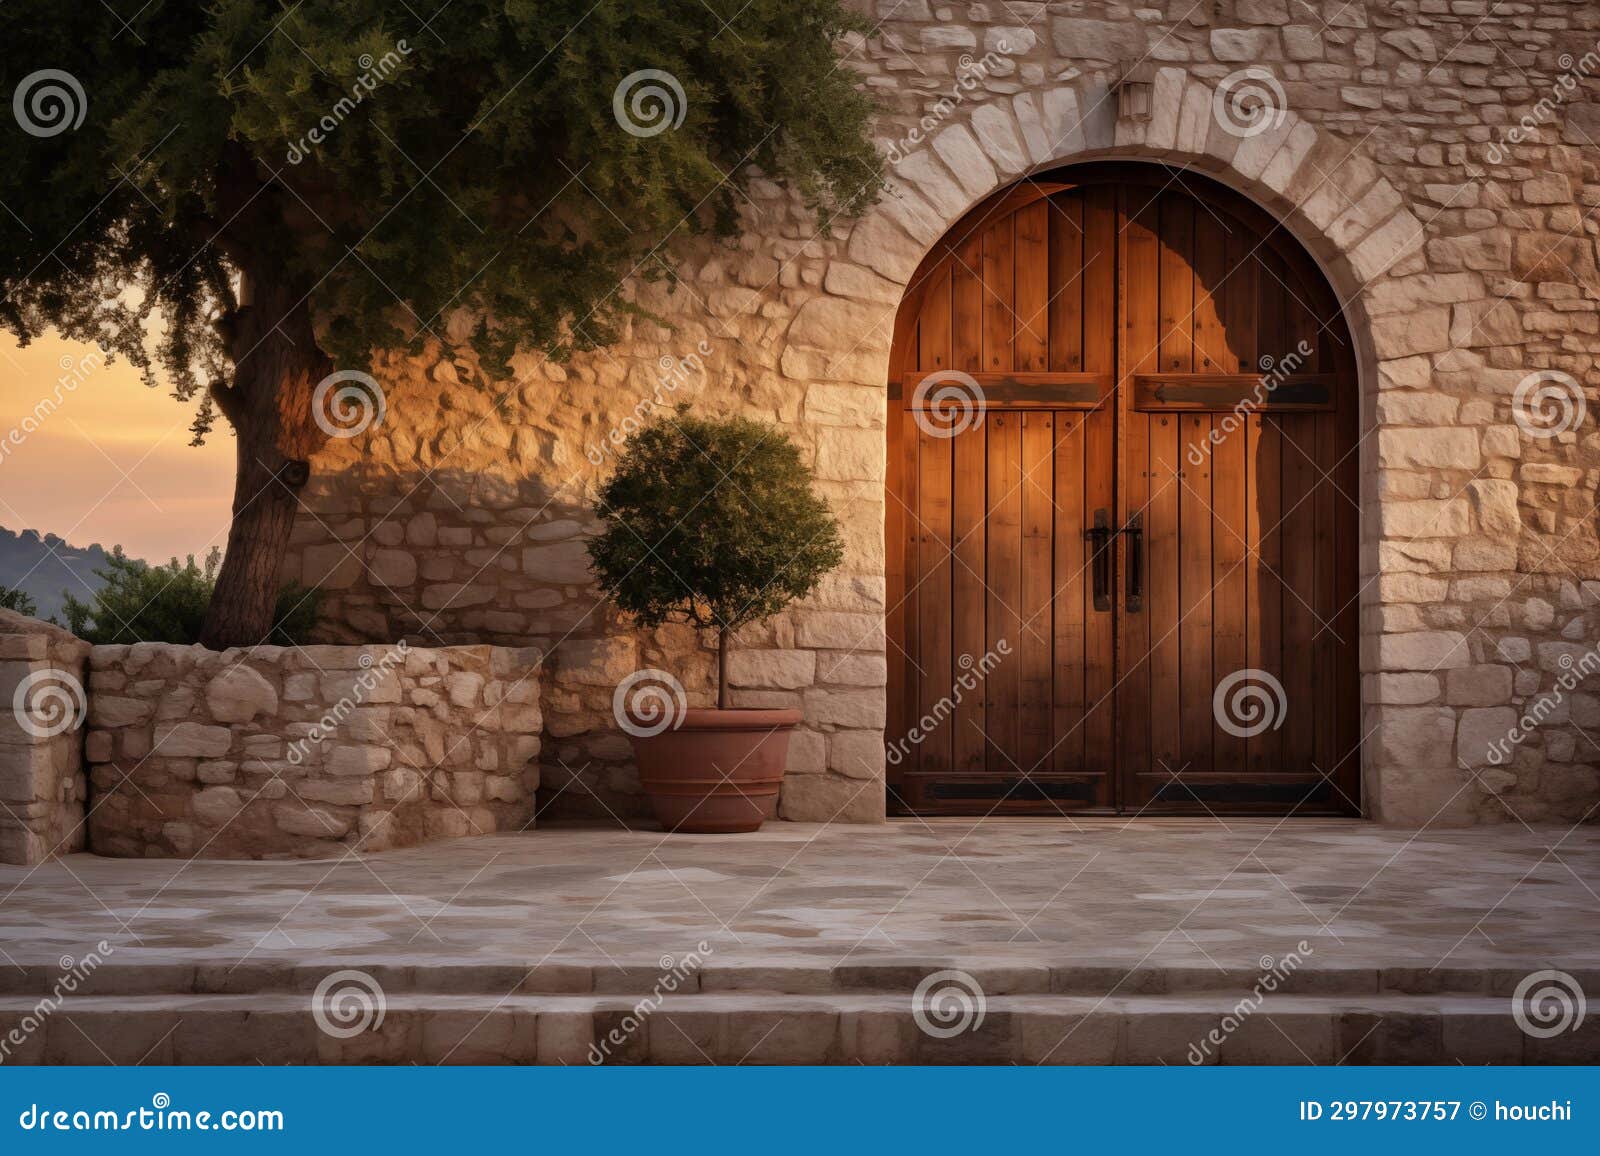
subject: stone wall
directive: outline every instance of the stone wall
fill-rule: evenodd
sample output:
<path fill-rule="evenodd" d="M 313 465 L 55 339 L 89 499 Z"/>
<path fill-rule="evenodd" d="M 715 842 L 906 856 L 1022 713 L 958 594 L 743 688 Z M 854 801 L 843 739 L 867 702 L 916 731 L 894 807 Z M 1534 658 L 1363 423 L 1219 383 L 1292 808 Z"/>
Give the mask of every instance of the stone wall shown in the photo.
<path fill-rule="evenodd" d="M 405 846 L 434 838 L 523 829 L 533 826 L 540 740 L 539 653 L 484 645 L 428 649 L 407 646 L 258 648 L 213 652 L 197 646 L 143 644 L 93 647 L 90 656 L 88 759 L 91 785 L 90 849 L 112 856 L 235 858 L 319 857 Z"/>
<path fill-rule="evenodd" d="M 53 856 L 83 849 L 85 841 L 84 815 L 86 788 L 83 760 L 84 670 L 89 646 L 66 631 L 7 610 L 0 610 L 0 737 L 0 862 L 33 866 Z"/>
<path fill-rule="evenodd" d="M 556 653 L 546 782 L 558 790 L 557 811 L 637 812 L 627 747 L 606 715 L 606 683 L 632 664 L 665 666 L 705 702 L 711 665 L 703 641 L 679 632 L 627 633 L 587 583 L 580 538 L 592 529 L 587 502 L 616 434 L 660 402 L 685 398 L 707 413 L 745 413 L 780 425 L 802 446 L 846 529 L 847 562 L 816 597 L 745 637 L 739 701 L 798 703 L 807 713 L 782 813 L 812 819 L 882 815 L 885 383 L 894 312 L 916 263 L 969 207 L 1019 177 L 1082 159 L 1137 158 L 1203 169 L 1273 211 L 1321 263 L 1350 316 L 1366 392 L 1361 465 L 1363 722 L 1364 807 L 1394 823 L 1577 819 L 1600 795 L 1588 726 L 1600 720 L 1588 687 L 1562 687 L 1563 664 L 1600 637 L 1600 545 L 1595 516 L 1600 450 L 1592 414 L 1558 430 L 1529 421 L 1521 385 L 1540 370 L 1569 375 L 1578 392 L 1598 382 L 1600 276 L 1593 209 L 1600 204 L 1600 5 L 1553 0 L 1494 6 L 1479 0 L 1254 0 L 929 5 L 925 0 L 863 0 L 875 33 L 842 49 L 883 108 L 877 131 L 891 163 L 889 194 L 861 220 L 817 222 L 792 190 L 758 178 L 735 243 L 692 242 L 675 249 L 681 280 L 628 285 L 631 298 L 669 323 L 634 320 L 616 347 L 558 366 L 529 351 L 506 367 L 483 365 L 460 344 L 472 318 L 453 316 L 423 357 L 388 357 L 377 368 L 389 404 L 386 421 L 319 454 L 286 576 L 329 588 L 329 637 L 537 643 Z M 1224 123 L 1231 93 L 1248 83 L 1269 102 L 1270 124 L 1248 135 Z M 1112 86 L 1130 61 L 1148 66 L 1149 118 L 1126 115 Z M 1495 764 L 1485 751 L 1556 692 L 1562 699 Z"/>

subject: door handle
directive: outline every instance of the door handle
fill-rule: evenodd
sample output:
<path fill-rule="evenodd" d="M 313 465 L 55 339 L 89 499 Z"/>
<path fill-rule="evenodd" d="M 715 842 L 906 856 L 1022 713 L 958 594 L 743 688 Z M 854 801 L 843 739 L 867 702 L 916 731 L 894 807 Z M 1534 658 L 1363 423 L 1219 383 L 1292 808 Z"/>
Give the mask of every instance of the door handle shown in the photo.
<path fill-rule="evenodd" d="M 1103 509 L 1094 510 L 1092 527 L 1083 532 L 1084 539 L 1089 542 L 1092 579 L 1093 607 L 1096 612 L 1108 612 L 1111 608 L 1110 590 L 1111 576 L 1111 541 L 1114 535 L 1107 510 Z"/>
<path fill-rule="evenodd" d="M 1135 512 L 1120 532 L 1128 538 L 1128 567 L 1127 571 L 1125 605 L 1128 612 L 1139 612 L 1142 608 L 1142 601 L 1144 590 L 1144 550 L 1142 516 Z"/>

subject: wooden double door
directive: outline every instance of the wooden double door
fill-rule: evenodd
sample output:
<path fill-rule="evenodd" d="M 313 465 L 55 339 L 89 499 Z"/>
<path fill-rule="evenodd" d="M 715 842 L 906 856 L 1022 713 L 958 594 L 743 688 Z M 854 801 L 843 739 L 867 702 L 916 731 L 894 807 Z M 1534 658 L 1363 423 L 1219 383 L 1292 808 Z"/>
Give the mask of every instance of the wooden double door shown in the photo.
<path fill-rule="evenodd" d="M 887 737 L 892 808 L 920 813 L 1350 813 L 1359 810 L 1357 619 L 1357 379 L 1343 312 L 1318 269 L 1290 235 L 1254 205 L 1211 181 L 1150 165 L 1091 165 L 1032 180 L 984 202 L 924 260 L 899 312 L 891 365 L 888 504 L 890 677 Z"/>

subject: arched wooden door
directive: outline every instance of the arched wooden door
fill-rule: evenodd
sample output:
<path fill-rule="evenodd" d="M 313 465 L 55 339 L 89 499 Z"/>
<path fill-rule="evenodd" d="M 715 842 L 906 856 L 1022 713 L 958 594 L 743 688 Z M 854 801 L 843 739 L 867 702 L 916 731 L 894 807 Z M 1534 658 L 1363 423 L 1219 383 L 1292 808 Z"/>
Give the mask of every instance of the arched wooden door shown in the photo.
<path fill-rule="evenodd" d="M 979 206 L 933 250 L 914 278 L 898 317 L 891 364 L 888 505 L 890 676 L 887 738 L 892 806 L 919 813 L 1193 812 L 1350 813 L 1359 810 L 1356 451 L 1359 395 L 1350 340 L 1337 300 L 1299 244 L 1256 206 L 1212 181 L 1150 165 L 1084 165 L 1010 189 Z"/>

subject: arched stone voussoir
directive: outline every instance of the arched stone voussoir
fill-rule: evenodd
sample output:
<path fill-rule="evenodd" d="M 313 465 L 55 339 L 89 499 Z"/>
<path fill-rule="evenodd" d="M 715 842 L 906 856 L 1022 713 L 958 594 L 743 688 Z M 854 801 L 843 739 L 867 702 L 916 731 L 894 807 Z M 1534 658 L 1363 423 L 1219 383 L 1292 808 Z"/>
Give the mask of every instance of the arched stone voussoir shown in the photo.
<path fill-rule="evenodd" d="M 1228 88 L 1169 65 L 1152 72 L 1149 118 L 1119 117 L 1119 97 L 1105 72 L 989 100 L 933 129 L 911 150 L 898 145 L 885 198 L 853 226 L 845 248 L 851 260 L 904 287 L 931 247 L 977 203 L 1019 179 L 1083 160 L 1144 160 L 1200 170 L 1229 184 L 1278 218 L 1318 260 L 1343 302 L 1358 309 L 1369 286 L 1382 277 L 1419 272 L 1427 232 L 1361 144 L 1326 133 L 1288 108 L 1277 108 L 1258 121 L 1237 121 Z M 1258 66 L 1232 74 L 1220 84 L 1258 82 L 1271 98 L 1273 80 Z"/>

